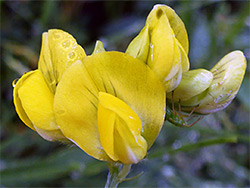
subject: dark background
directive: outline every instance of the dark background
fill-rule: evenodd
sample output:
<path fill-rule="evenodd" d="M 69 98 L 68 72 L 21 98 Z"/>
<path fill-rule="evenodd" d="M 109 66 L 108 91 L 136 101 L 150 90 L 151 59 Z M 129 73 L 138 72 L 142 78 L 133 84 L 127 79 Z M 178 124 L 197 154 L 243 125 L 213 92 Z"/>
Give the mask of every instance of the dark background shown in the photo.
<path fill-rule="evenodd" d="M 76 147 L 62 145 L 45 141 L 37 134 L 25 126 L 18 117 L 15 111 L 12 100 L 12 81 L 20 76 L 25 72 L 36 68 L 40 51 L 42 33 L 52 28 L 59 28 L 71 33 L 85 50 L 87 54 L 91 54 L 96 40 L 101 40 L 107 50 L 125 51 L 129 43 L 138 33 L 145 23 L 146 17 L 156 3 L 166 4 L 174 8 L 185 24 L 189 35 L 191 68 L 205 68 L 209 69 L 219 61 L 224 55 L 234 50 L 242 50 L 249 62 L 250 54 L 250 7 L 248 1 L 218 1 L 214 0 L 160 1 L 41 1 L 27 1 L 0 1 L 1 11 L 1 40 L 0 44 L 1 70 L 1 114 L 0 181 L 0 187 L 93 187 L 104 186 L 108 170 L 105 163 L 95 160 Z M 144 174 L 134 180 L 122 183 L 119 187 L 225 187 L 229 188 L 249 186 L 249 114 L 250 110 L 249 89 L 250 79 L 248 66 L 243 83 L 237 96 L 229 107 L 220 112 L 206 116 L 201 121 L 191 128 L 178 128 L 166 122 L 157 140 L 149 152 L 147 159 L 134 166 L 130 176 L 135 176 L 144 170 Z"/>

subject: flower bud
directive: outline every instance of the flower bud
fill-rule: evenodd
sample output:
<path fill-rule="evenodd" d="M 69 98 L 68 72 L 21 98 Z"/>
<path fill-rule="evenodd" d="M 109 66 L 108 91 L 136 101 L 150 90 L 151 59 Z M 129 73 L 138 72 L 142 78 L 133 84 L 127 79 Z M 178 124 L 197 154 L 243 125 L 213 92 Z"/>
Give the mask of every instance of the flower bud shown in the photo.
<path fill-rule="evenodd" d="M 203 83 L 204 85 L 203 89 L 210 83 L 209 87 L 205 90 L 199 94 L 185 101 L 181 101 L 182 110 L 187 111 L 191 111 L 196 106 L 198 106 L 195 111 L 196 113 L 205 114 L 213 113 L 222 110 L 228 106 L 232 101 L 235 97 L 239 89 L 245 74 L 246 66 L 246 59 L 241 51 L 233 51 L 222 58 L 210 71 L 213 75 L 213 78 L 211 84 L 209 79 L 207 79 L 207 84 Z M 191 89 L 192 87 L 191 82 L 189 85 Z M 182 86 L 185 82 L 184 79 Z M 197 82 L 201 84 L 203 82 Z"/>
<path fill-rule="evenodd" d="M 211 72 L 204 69 L 194 69 L 196 70 L 191 70 L 184 73 L 183 72 L 182 78 L 179 85 L 178 86 L 174 91 L 173 98 L 175 103 L 180 101 L 183 102 L 195 96 L 196 96 L 206 90 L 211 84 L 213 79 L 213 75 Z M 167 97 L 170 99 L 172 99 L 172 93 L 168 93 Z"/>

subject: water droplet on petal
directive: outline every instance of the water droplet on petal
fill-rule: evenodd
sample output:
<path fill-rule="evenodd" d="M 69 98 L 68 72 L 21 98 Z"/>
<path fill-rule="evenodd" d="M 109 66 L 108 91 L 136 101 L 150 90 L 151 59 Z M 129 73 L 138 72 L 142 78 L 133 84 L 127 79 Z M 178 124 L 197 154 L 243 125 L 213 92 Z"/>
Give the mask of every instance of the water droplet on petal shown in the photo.
<path fill-rule="evenodd" d="M 70 42 L 71 41 L 67 40 L 62 43 L 62 47 L 66 48 L 70 47 Z"/>
<path fill-rule="evenodd" d="M 62 37 L 61 36 L 60 32 L 54 32 L 53 35 L 54 39 L 58 39 Z"/>
<path fill-rule="evenodd" d="M 74 59 L 76 56 L 75 52 L 73 52 L 69 53 L 69 56 L 67 56 L 71 59 Z"/>
<path fill-rule="evenodd" d="M 17 79 L 15 79 L 12 83 L 13 89 L 15 87 L 17 82 L 19 79 L 18 77 Z"/>

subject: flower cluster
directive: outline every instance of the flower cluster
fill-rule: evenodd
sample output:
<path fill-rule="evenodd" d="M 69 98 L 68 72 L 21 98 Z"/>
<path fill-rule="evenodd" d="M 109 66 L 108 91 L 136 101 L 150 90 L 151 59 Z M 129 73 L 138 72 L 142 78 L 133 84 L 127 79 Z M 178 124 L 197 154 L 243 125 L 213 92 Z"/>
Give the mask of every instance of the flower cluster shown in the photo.
<path fill-rule="evenodd" d="M 61 30 L 53 29 L 43 33 L 41 51 L 37 69 L 24 74 L 14 85 L 13 97 L 16 110 L 21 120 L 45 139 L 49 141 L 72 142 L 91 156 L 100 160 L 118 162 L 125 164 L 134 164 L 145 158 L 148 149 L 152 146 L 160 131 L 165 118 L 167 104 L 166 99 L 171 99 L 173 103 L 181 106 L 183 111 L 194 111 L 201 114 L 207 114 L 221 110 L 228 106 L 236 95 L 243 79 L 246 67 L 246 61 L 242 52 L 236 51 L 227 55 L 209 71 L 203 69 L 189 70 L 189 63 L 188 56 L 189 46 L 187 33 L 184 24 L 172 8 L 164 5 L 156 5 L 150 13 L 143 28 L 137 37 L 132 40 L 125 53 L 113 51 L 106 52 L 102 43 L 98 40 L 92 55 L 86 55 L 84 50 L 71 35 Z"/>
<path fill-rule="evenodd" d="M 151 146 L 159 133 L 164 120 L 166 95 L 163 86 L 152 70 L 145 64 L 139 60 L 121 52 L 105 52 L 102 44 L 99 40 L 92 55 L 86 56 L 84 50 L 78 45 L 73 37 L 64 31 L 53 29 L 43 34 L 42 47 L 37 70 L 26 73 L 16 83 L 14 89 L 14 103 L 18 114 L 25 124 L 35 131 L 47 140 L 52 141 L 73 142 L 90 155 L 100 160 L 111 161 L 119 161 L 125 164 L 137 163 L 146 156 L 147 151 Z"/>

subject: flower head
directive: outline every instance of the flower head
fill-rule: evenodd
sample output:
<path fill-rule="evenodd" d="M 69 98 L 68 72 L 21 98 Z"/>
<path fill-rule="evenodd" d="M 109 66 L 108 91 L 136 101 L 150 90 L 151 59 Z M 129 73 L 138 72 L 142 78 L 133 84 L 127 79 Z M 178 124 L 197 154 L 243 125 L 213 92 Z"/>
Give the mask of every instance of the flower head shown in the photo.
<path fill-rule="evenodd" d="M 134 38 L 128 47 L 126 53 L 145 62 L 155 73 L 158 77 L 163 83 L 165 87 L 166 92 L 170 92 L 177 87 L 181 79 L 182 73 L 188 71 L 189 67 L 189 61 L 187 56 L 189 47 L 187 33 L 184 24 L 174 10 L 169 7 L 165 5 L 155 5 L 151 12 L 149 14 L 145 25 L 138 36 Z"/>
<path fill-rule="evenodd" d="M 78 45 L 73 37 L 67 33 L 60 30 L 49 30 L 49 32 L 43 34 L 43 40 L 38 69 L 25 74 L 19 79 L 14 88 L 14 103 L 18 114 L 25 124 L 37 132 L 45 139 L 51 141 L 70 141 L 74 143 L 91 156 L 101 160 L 121 162 L 125 164 L 137 163 L 145 157 L 149 149 L 158 135 L 163 124 L 165 112 L 165 91 L 163 85 L 148 66 L 139 60 L 121 52 L 106 52 L 101 42 L 97 41 L 95 48 L 91 56 L 86 56 L 84 50 Z"/>
<path fill-rule="evenodd" d="M 64 72 L 72 63 L 78 59 L 82 59 L 86 56 L 84 50 L 77 44 L 75 39 L 69 34 L 63 31 L 55 29 L 53 29 L 43 33 L 41 51 L 38 65 L 38 69 L 24 74 L 16 83 L 14 86 L 13 97 L 16 110 L 20 118 L 27 126 L 36 131 L 45 139 L 51 141 L 57 140 L 64 141 L 68 141 L 66 139 L 60 130 L 55 119 L 53 107 L 54 95 L 57 85 L 61 78 Z"/>
<path fill-rule="evenodd" d="M 126 54 L 118 52 L 99 52 L 74 63 L 64 74 L 60 82 L 57 87 L 54 104 L 54 108 L 56 120 L 60 128 L 64 135 L 75 143 L 88 154 L 100 160 L 119 161 L 125 164 L 137 163 L 146 156 L 146 152 L 151 146 L 159 133 L 164 120 L 165 108 L 165 92 L 161 83 L 155 75 L 146 64 Z"/>

